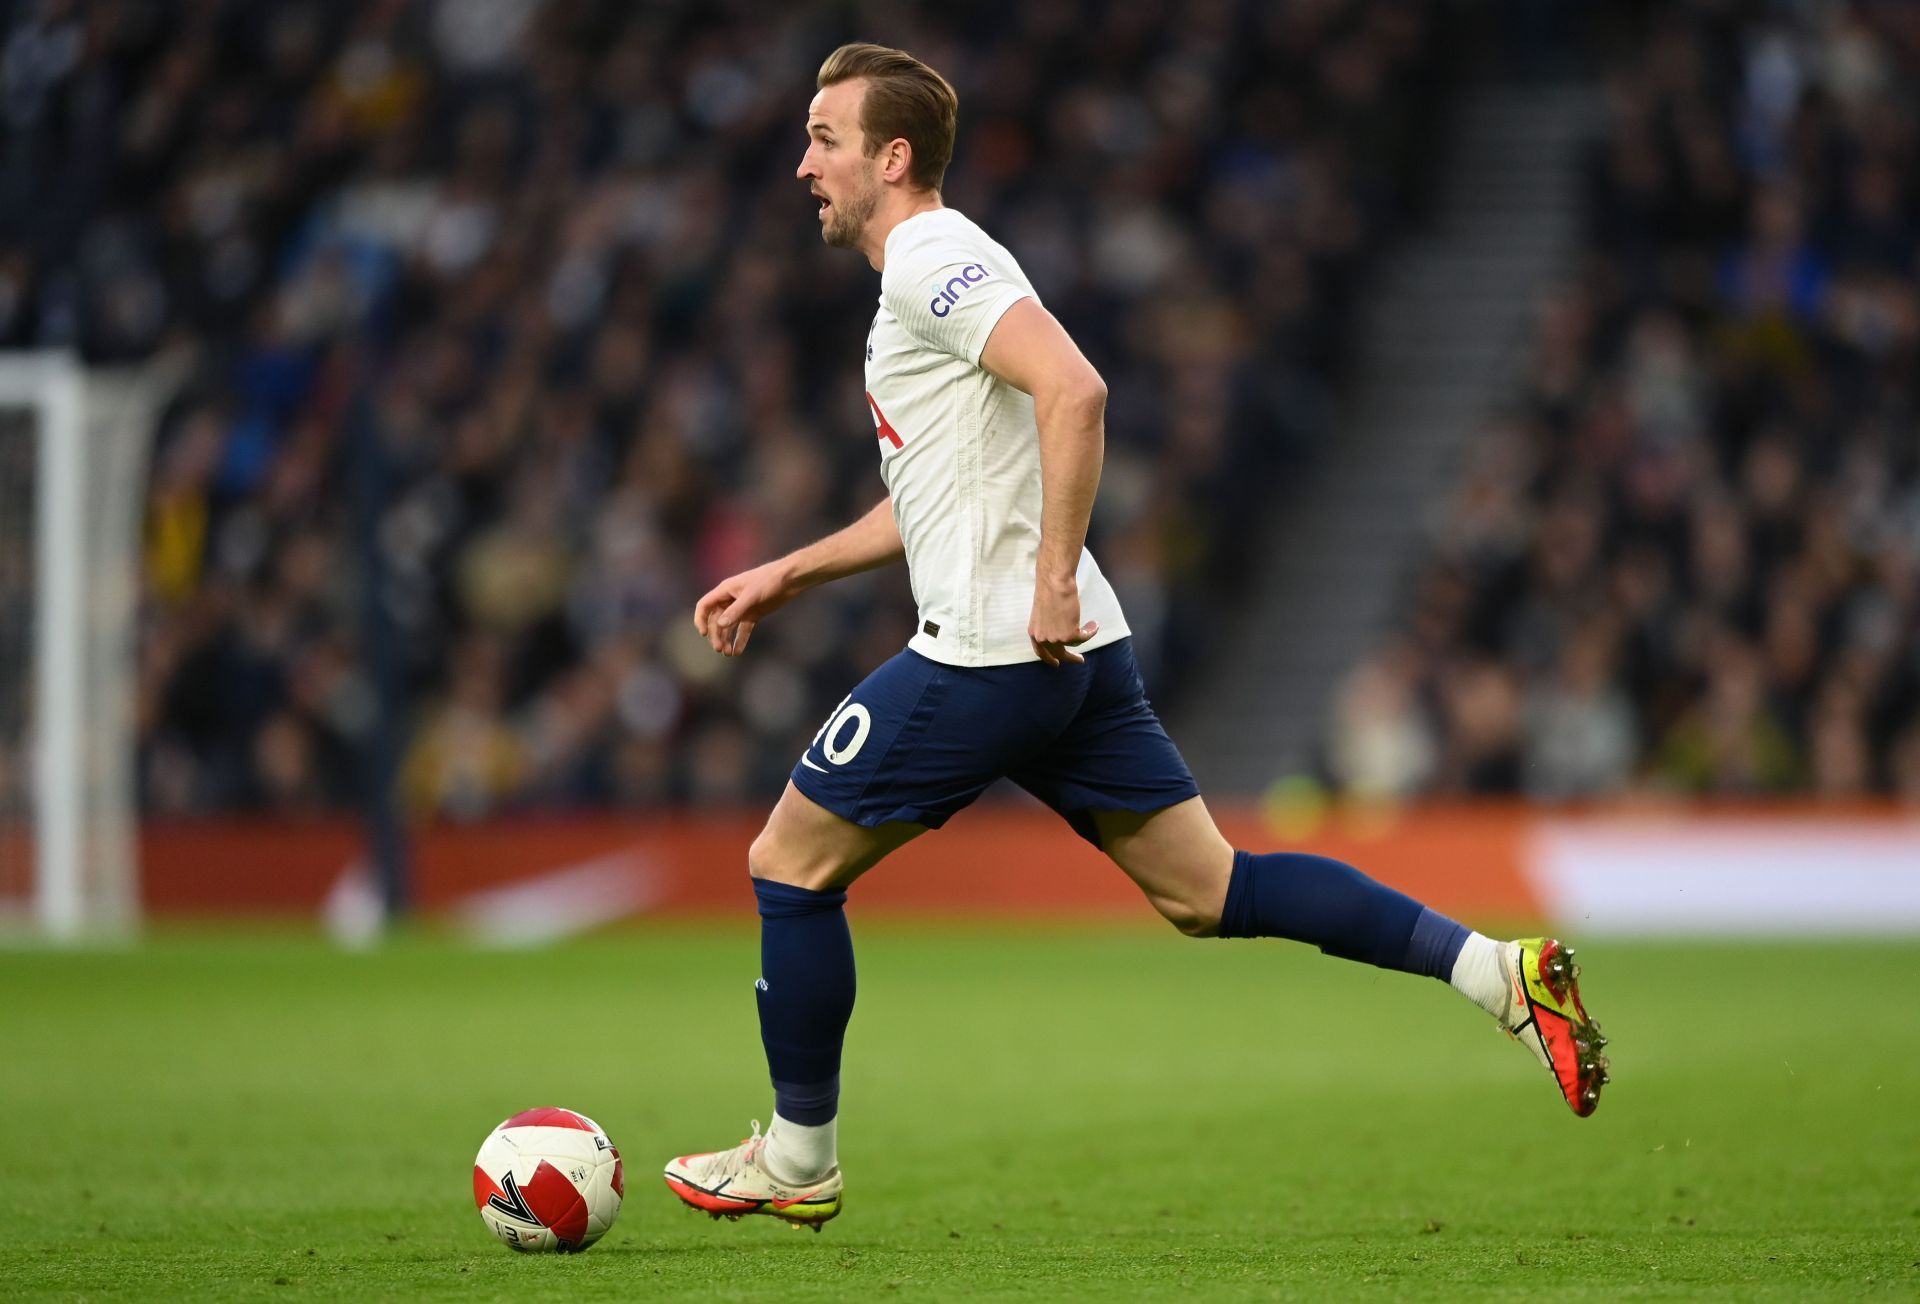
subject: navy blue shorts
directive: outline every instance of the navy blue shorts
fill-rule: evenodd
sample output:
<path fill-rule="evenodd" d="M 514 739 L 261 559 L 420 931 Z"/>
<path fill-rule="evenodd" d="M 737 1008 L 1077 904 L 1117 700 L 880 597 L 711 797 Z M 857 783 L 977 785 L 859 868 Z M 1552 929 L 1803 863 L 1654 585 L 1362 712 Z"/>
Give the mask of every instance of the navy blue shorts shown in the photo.
<path fill-rule="evenodd" d="M 1079 834 L 1098 845 L 1091 813 L 1106 810 L 1153 811 L 1198 795 L 1191 773 L 1147 701 L 1128 638 L 1085 653 L 1084 663 L 1052 667 L 1040 661 L 982 668 L 951 667 L 905 649 L 874 671 L 836 708 L 791 773 L 794 785 L 813 802 L 863 827 L 903 820 L 937 828 L 1004 775 L 1065 817 Z"/>

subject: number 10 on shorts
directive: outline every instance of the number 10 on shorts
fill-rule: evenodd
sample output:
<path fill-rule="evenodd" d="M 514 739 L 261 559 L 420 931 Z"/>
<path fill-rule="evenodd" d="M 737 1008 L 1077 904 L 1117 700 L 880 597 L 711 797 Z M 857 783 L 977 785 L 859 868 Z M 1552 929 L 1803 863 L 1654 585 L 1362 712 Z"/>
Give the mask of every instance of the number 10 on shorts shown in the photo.
<path fill-rule="evenodd" d="M 871 716 L 864 704 L 852 703 L 850 693 L 836 708 L 815 736 L 812 745 L 819 746 L 826 760 L 835 765 L 844 765 L 855 758 L 864 744 L 871 730 Z M 846 727 L 851 723 L 851 731 Z"/>

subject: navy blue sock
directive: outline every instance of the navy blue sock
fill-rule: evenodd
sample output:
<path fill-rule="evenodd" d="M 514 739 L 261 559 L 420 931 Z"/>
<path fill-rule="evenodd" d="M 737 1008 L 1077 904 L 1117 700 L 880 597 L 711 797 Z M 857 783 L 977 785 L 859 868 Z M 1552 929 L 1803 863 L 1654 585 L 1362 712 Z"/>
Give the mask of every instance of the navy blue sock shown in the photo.
<path fill-rule="evenodd" d="M 775 1111 L 790 1122 L 812 1126 L 826 1123 L 836 1117 L 842 1044 L 855 1001 L 856 976 L 852 941 L 844 913 L 845 891 L 821 892 L 769 880 L 753 879 L 761 922 L 761 976 L 756 989 L 762 1037 L 776 1098 Z"/>
<path fill-rule="evenodd" d="M 1299 853 L 1252 854 L 1236 850 L 1219 931 L 1222 938 L 1268 936 L 1307 942 L 1334 956 L 1446 980 L 1470 930 L 1337 860 Z"/>

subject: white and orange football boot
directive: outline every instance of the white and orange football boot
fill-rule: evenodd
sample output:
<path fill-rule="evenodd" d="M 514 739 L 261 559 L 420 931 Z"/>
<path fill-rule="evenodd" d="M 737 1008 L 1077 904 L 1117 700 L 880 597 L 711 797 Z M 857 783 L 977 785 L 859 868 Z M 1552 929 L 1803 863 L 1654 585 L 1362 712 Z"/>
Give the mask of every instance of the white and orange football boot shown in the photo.
<path fill-rule="evenodd" d="M 756 1120 L 752 1125 L 752 1134 L 736 1147 L 718 1152 L 681 1156 L 666 1164 L 663 1176 L 668 1188 L 687 1205 L 717 1218 L 737 1219 L 753 1213 L 781 1219 L 795 1228 L 810 1226 L 816 1231 L 842 1211 L 843 1177 L 837 1165 L 815 1181 L 796 1185 L 779 1180 L 761 1162 L 767 1139 Z"/>
<path fill-rule="evenodd" d="M 1508 1011 L 1502 1023 L 1509 1035 L 1529 1048 L 1554 1076 L 1565 1101 L 1577 1116 L 1588 1117 L 1597 1109 L 1600 1089 L 1610 1082 L 1609 1061 L 1601 1050 L 1608 1044 L 1597 1023 L 1586 1014 L 1578 986 L 1580 967 L 1573 963 L 1574 949 L 1548 937 L 1509 942 L 1504 961 L 1510 986 Z"/>

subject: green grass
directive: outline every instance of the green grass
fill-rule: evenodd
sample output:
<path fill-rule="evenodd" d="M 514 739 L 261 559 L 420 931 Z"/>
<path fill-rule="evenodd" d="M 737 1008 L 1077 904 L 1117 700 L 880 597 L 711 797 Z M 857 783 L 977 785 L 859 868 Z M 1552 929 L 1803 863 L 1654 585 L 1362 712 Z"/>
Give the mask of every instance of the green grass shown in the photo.
<path fill-rule="evenodd" d="M 749 929 L 661 925 L 532 952 L 480 952 L 428 937 L 353 956 L 293 933 L 191 933 L 115 954 L 0 953 L 1 1293 L 10 1299 L 695 1297 L 711 1299 L 1510 1298 L 1850 1298 L 1920 1292 L 1920 1056 L 1914 1049 L 1920 946 L 1586 945 L 1587 995 L 1612 1037 L 1616 1082 L 1593 1120 L 1575 1121 L 1534 1062 L 1443 986 L 1332 961 L 1294 945 L 1184 941 L 1170 932 L 860 925 L 862 987 L 845 1074 L 847 1212 L 818 1237 L 759 1218 L 732 1225 L 682 1211 L 653 1175 L 669 1154 L 730 1143 L 769 1108 L 750 993 L 757 952 Z M 500 1117 L 536 1103 L 580 1107 L 607 1127 L 629 1160 L 628 1204 L 609 1237 L 581 1258 L 515 1256 L 493 1242 L 470 1205 L 470 1156 Z"/>

